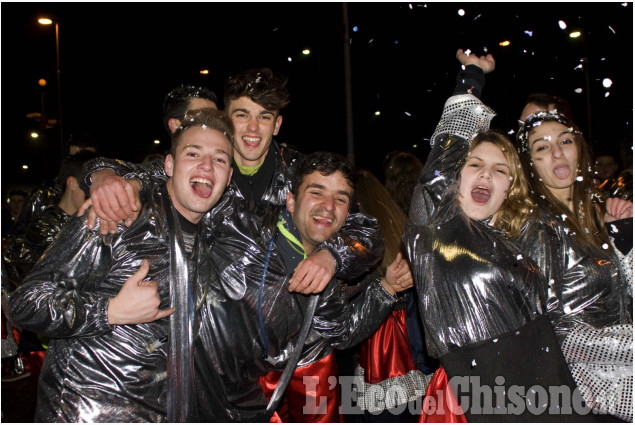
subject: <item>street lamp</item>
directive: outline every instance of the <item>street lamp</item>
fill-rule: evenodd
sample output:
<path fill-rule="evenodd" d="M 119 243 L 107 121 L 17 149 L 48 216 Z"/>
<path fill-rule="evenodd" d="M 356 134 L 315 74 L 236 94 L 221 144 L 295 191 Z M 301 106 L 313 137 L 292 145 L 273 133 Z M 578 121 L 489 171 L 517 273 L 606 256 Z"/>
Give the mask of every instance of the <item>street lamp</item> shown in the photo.
<path fill-rule="evenodd" d="M 48 18 L 39 18 L 37 22 L 43 25 L 48 25 L 55 24 L 55 40 L 56 44 L 57 80 L 57 92 L 58 114 L 58 123 L 60 143 L 61 155 L 62 160 L 65 156 L 64 147 L 64 136 L 62 122 L 62 113 L 61 90 L 61 79 L 60 56 L 59 30 L 59 26 L 58 22 Z"/>

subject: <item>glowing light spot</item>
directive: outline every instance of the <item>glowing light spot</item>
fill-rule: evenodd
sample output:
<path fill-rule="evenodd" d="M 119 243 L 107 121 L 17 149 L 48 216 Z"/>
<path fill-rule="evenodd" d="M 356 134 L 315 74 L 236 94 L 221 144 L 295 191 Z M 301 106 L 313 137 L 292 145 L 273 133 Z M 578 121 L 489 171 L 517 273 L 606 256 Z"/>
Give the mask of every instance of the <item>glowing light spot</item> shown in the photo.
<path fill-rule="evenodd" d="M 377 116 L 378 116 L 382 113 L 378 110 L 376 111 L 375 111 L 374 115 Z"/>
<path fill-rule="evenodd" d="M 354 26 L 353 28 L 353 32 L 357 32 L 358 30 L 358 26 Z"/>
<path fill-rule="evenodd" d="M 457 12 L 459 16 L 465 16 L 465 11 L 463 9 L 459 9 Z"/>
<path fill-rule="evenodd" d="M 605 98 L 610 96 L 610 92 L 606 91 L 604 96 Z"/>
<path fill-rule="evenodd" d="M 581 176 L 577 176 L 576 179 L 576 181 L 581 182 L 583 181 L 583 177 Z"/>
<path fill-rule="evenodd" d="M 159 143 L 160 145 L 160 140 L 156 139 L 153 141 L 153 143 L 158 145 Z"/>
<path fill-rule="evenodd" d="M 510 41 L 506 40 L 499 43 L 499 45 L 503 47 L 509 46 L 510 45 Z"/>
<path fill-rule="evenodd" d="M 610 26 L 608 26 L 609 30 L 615 34 L 615 30 Z"/>
<path fill-rule="evenodd" d="M 583 92 L 582 88 L 578 88 L 574 90 L 576 94 L 577 93 L 579 94 Z"/>
<path fill-rule="evenodd" d="M 406 111 L 405 110 L 404 114 L 409 117 L 411 117 L 411 113 L 410 113 Z"/>
<path fill-rule="evenodd" d="M 310 49 L 304 49 L 303 51 L 302 49 L 302 54 L 307 55 L 311 54 Z"/>
<path fill-rule="evenodd" d="M 579 31 L 573 31 L 575 32 L 571 32 L 569 35 L 570 38 L 577 38 L 581 36 L 581 32 Z"/>
<path fill-rule="evenodd" d="M 530 37 L 534 36 L 533 35 L 533 31 L 525 30 L 524 33 Z"/>
<path fill-rule="evenodd" d="M 40 135 L 36 132 L 32 132 L 30 135 L 32 139 L 37 139 L 39 136 Z"/>
<path fill-rule="evenodd" d="M 559 28 L 563 30 L 567 28 L 567 24 L 562 20 L 559 20 L 558 22 Z"/>
<path fill-rule="evenodd" d="M 609 245 L 606 243 L 605 242 L 602 246 L 603 249 L 606 250 L 609 248 Z"/>
<path fill-rule="evenodd" d="M 22 168 L 25 170 L 29 169 L 29 166 L 25 164 L 21 166 L 23 167 Z"/>
<path fill-rule="evenodd" d="M 602 82 L 603 87 L 608 88 L 610 88 L 611 87 L 613 83 L 611 79 L 609 78 L 604 78 Z"/>

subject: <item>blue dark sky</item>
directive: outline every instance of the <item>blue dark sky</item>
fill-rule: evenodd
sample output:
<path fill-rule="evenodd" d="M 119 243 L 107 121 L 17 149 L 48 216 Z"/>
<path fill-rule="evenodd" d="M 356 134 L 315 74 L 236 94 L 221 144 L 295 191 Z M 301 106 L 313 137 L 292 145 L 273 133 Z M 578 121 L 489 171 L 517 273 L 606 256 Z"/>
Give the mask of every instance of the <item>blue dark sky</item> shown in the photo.
<path fill-rule="evenodd" d="M 63 124 L 65 134 L 88 131 L 100 141 L 103 155 L 140 162 L 146 154 L 167 149 L 169 142 L 161 123 L 161 102 L 166 91 L 181 82 L 209 85 L 221 97 L 223 80 L 231 74 L 247 68 L 267 66 L 288 76 L 291 99 L 278 140 L 297 146 L 301 151 L 332 150 L 347 154 L 343 3 L 243 3 L 2 3 L 2 186 L 40 183 L 55 174 L 59 158 L 59 144 L 57 128 L 48 129 L 46 144 L 33 142 L 28 135 L 38 122 L 25 117 L 29 113 L 42 111 L 42 92 L 46 116 L 57 118 L 55 36 L 53 28 L 36 24 L 36 17 L 46 14 L 59 21 Z M 577 122 L 597 148 L 614 145 L 632 132 L 633 104 L 633 3 L 537 2 L 455 3 L 354 2 L 348 4 L 350 39 L 354 150 L 356 165 L 372 170 L 381 178 L 381 163 L 387 152 L 410 149 L 425 159 L 427 138 L 433 132 L 444 102 L 452 90 L 459 65 L 453 54 L 461 47 L 481 54 L 486 48 L 497 60 L 496 70 L 488 75 L 483 100 L 498 112 L 492 126 L 506 131 L 513 128 L 527 93 L 538 91 L 559 95 L 571 101 Z M 581 38 L 571 39 L 568 35 L 573 28 L 581 30 Z M 49 81 L 43 91 L 36 83 L 41 77 Z M 614 82 L 608 90 L 601 85 L 605 77 Z M 587 58 L 587 71 L 578 67 L 581 58 Z M 210 75 L 200 76 L 199 69 L 210 69 Z M 24 162 L 32 166 L 26 173 L 20 167 Z M 300 53 L 305 47 L 312 50 L 308 57 Z M 511 42 L 506 48 L 498 44 L 505 39 Z M 151 141 L 161 139 L 159 147 Z"/>

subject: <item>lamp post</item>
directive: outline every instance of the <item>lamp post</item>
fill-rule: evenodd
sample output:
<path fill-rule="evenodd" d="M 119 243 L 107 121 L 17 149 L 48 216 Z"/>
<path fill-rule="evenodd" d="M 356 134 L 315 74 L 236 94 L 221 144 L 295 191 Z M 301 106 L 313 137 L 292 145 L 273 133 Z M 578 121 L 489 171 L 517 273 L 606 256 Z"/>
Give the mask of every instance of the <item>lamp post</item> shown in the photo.
<path fill-rule="evenodd" d="M 56 64 L 57 68 L 56 72 L 57 82 L 57 92 L 58 114 L 58 123 L 60 143 L 61 159 L 65 158 L 64 145 L 64 137 L 62 121 L 62 113 L 61 90 L 61 78 L 60 55 L 59 30 L 59 23 L 48 18 L 39 18 L 37 22 L 43 25 L 48 25 L 55 24 L 56 59 Z"/>

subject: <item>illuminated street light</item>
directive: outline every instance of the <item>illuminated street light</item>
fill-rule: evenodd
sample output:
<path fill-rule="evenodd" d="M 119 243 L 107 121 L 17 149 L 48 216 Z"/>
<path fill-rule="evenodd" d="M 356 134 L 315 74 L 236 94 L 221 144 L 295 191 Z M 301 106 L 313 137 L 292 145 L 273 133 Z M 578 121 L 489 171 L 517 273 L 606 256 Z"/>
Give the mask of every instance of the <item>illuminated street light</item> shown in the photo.
<path fill-rule="evenodd" d="M 57 75 L 57 91 L 58 113 L 58 119 L 59 133 L 61 154 L 61 158 L 64 158 L 65 154 L 64 149 L 64 136 L 62 122 L 62 113 L 61 90 L 61 79 L 60 56 L 59 29 L 59 23 L 49 18 L 39 18 L 37 22 L 43 25 L 48 25 L 55 24 L 55 31 L 56 53 Z"/>

